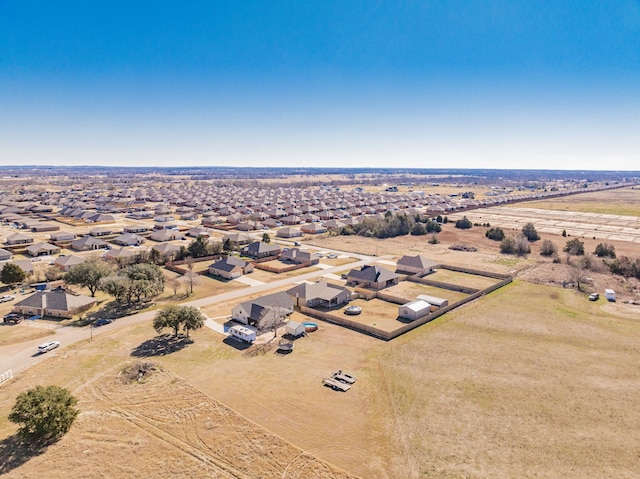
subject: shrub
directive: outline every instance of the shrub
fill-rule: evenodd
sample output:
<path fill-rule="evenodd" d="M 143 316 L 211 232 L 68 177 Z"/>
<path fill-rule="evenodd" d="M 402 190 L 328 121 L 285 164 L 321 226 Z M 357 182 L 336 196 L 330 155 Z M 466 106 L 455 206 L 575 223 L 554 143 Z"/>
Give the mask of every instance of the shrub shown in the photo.
<path fill-rule="evenodd" d="M 528 241 L 536 241 L 540 238 L 533 224 L 533 223 L 528 222 L 530 223 L 525 224 L 522 229 L 522 234 L 526 237 Z"/>
<path fill-rule="evenodd" d="M 500 252 L 504 254 L 515 254 L 516 250 L 516 243 L 514 238 L 512 237 L 506 237 L 501 240 L 500 247 Z"/>
<path fill-rule="evenodd" d="M 456 221 L 455 226 L 456 228 L 461 229 L 468 229 L 472 228 L 472 223 L 465 215 L 463 218 Z"/>
<path fill-rule="evenodd" d="M 515 240 L 515 253 L 519 256 L 523 256 L 531 252 L 529 241 L 524 235 L 519 235 Z"/>
<path fill-rule="evenodd" d="M 540 255 L 543 256 L 549 257 L 553 256 L 557 253 L 557 249 L 555 245 L 552 241 L 548 240 L 544 240 L 541 245 L 540 250 Z"/>
<path fill-rule="evenodd" d="M 563 251 L 575 256 L 584 255 L 584 243 L 575 237 L 574 239 L 567 241 Z"/>
<path fill-rule="evenodd" d="M 594 254 L 599 257 L 605 257 L 616 258 L 615 249 L 613 245 L 605 243 L 599 243 L 595 249 Z"/>
<path fill-rule="evenodd" d="M 504 232 L 501 228 L 497 227 L 498 228 L 492 228 L 488 230 L 485 234 L 486 237 L 492 240 L 498 241 L 502 241 L 503 240 L 505 236 Z"/>

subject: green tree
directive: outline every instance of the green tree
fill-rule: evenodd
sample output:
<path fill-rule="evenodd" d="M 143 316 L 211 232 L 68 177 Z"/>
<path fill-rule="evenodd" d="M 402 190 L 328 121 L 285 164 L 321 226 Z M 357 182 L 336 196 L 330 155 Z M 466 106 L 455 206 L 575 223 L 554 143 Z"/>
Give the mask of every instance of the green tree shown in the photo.
<path fill-rule="evenodd" d="M 265 232 L 262 236 L 262 242 L 269 244 L 271 241 L 270 235 L 269 234 Z"/>
<path fill-rule="evenodd" d="M 496 241 L 501 241 L 504 239 L 505 235 L 504 231 L 500 228 L 498 227 L 496 228 L 492 228 L 486 231 L 485 236 L 489 239 Z"/>
<path fill-rule="evenodd" d="M 609 257 L 615 259 L 616 257 L 615 248 L 613 245 L 606 243 L 599 243 L 595 249 L 594 254 L 599 257 Z"/>
<path fill-rule="evenodd" d="M 176 305 L 172 305 L 164 308 L 157 312 L 153 320 L 153 327 L 159 335 L 165 328 L 172 328 L 174 337 L 179 335 L 180 319 L 178 312 L 180 307 Z"/>
<path fill-rule="evenodd" d="M 528 222 L 530 223 L 525 224 L 522 229 L 522 233 L 527 239 L 527 240 L 531 242 L 540 239 L 539 235 L 536 230 L 533 224 L 534 223 Z"/>
<path fill-rule="evenodd" d="M 411 230 L 411 235 L 419 236 L 427 234 L 427 230 L 424 224 L 420 223 L 414 223 L 414 224 Z"/>
<path fill-rule="evenodd" d="M 8 417 L 9 421 L 21 425 L 17 433 L 27 441 L 42 442 L 58 438 L 67 432 L 71 427 L 79 412 L 76 406 L 77 400 L 67 389 L 53 385 L 48 387 L 38 386 L 19 394 L 13 407 Z"/>
<path fill-rule="evenodd" d="M 563 251 L 575 256 L 580 255 L 584 255 L 584 243 L 575 237 L 574 239 L 568 240 L 563 250 Z"/>
<path fill-rule="evenodd" d="M 223 251 L 228 252 L 232 251 L 234 250 L 234 246 L 230 238 L 226 238 L 223 243 Z"/>
<path fill-rule="evenodd" d="M 11 285 L 18 284 L 22 282 L 26 279 L 26 273 L 21 267 L 14 263 L 9 262 L 5 264 L 0 273 L 0 281 L 6 284 Z"/>
<path fill-rule="evenodd" d="M 461 229 L 468 229 L 472 228 L 472 223 L 465 215 L 463 218 L 456 221 L 455 226 L 456 228 Z"/>
<path fill-rule="evenodd" d="M 160 333 L 166 328 L 172 328 L 174 336 L 178 336 L 180 329 L 184 331 L 187 337 L 189 337 L 189 332 L 203 327 L 205 319 L 204 315 L 196 308 L 191 306 L 183 306 L 173 305 L 164 308 L 157 313 L 153 321 L 153 326 L 156 332 Z"/>
<path fill-rule="evenodd" d="M 207 256 L 208 252 L 208 239 L 206 236 L 200 235 L 188 245 L 187 249 L 189 255 L 193 258 L 199 258 Z"/>
<path fill-rule="evenodd" d="M 164 289 L 165 278 L 161 270 L 157 265 L 147 264 L 134 264 L 120 270 L 116 274 L 103 278 L 99 285 L 101 290 L 115 297 L 116 301 L 131 303 L 135 297 L 136 302 L 140 302 L 142 299 L 162 293 Z"/>
<path fill-rule="evenodd" d="M 89 259 L 83 263 L 73 266 L 70 269 L 64 277 L 65 282 L 68 284 L 73 284 L 85 287 L 90 291 L 92 297 L 95 297 L 95 292 L 99 289 L 100 281 L 112 273 L 112 269 L 110 265 L 99 259 Z"/>
<path fill-rule="evenodd" d="M 180 312 L 181 321 L 183 328 L 188 338 L 189 336 L 189 331 L 200 329 L 204 326 L 205 318 L 203 314 L 197 308 L 190 306 L 182 306 Z"/>

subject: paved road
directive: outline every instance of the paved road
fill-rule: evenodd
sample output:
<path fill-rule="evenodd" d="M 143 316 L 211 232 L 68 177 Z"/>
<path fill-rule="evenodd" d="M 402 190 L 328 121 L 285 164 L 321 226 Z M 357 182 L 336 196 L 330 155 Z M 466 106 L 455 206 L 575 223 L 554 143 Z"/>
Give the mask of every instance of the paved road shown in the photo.
<path fill-rule="evenodd" d="M 146 321 L 151 321 L 156 312 L 148 311 L 121 318 L 108 325 L 97 328 L 87 327 L 80 328 L 71 326 L 54 326 L 55 334 L 48 337 L 17 344 L 10 345 L 0 348 L 0 374 L 10 369 L 16 374 L 51 356 L 58 354 L 68 345 L 124 327 Z M 310 272 L 305 274 L 247 288 L 227 292 L 192 301 L 180 303 L 187 306 L 203 307 L 213 304 L 287 286 L 306 280 L 314 280 L 322 276 L 339 272 L 344 270 L 346 266 L 350 268 L 357 268 L 375 261 L 379 258 L 356 254 L 349 254 L 349 256 L 359 258 L 357 262 Z M 61 342 L 61 347 L 44 354 L 37 353 L 37 345 L 50 340 L 55 340 Z M 316 248 L 308 247 L 314 249 L 342 254 L 348 254 L 340 251 L 323 248 Z M 23 323 L 16 326 L 1 326 L 4 327 L 37 327 Z M 213 329 L 218 330 L 215 325 L 206 324 Z"/>

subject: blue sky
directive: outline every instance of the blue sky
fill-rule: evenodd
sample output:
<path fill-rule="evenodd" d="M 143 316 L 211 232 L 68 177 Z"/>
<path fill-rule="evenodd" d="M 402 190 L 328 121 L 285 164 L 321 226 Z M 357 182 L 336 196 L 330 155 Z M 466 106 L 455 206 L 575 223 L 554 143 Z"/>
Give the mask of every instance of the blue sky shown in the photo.
<path fill-rule="evenodd" d="M 0 0 L 0 164 L 198 166 L 202 165 L 463 168 L 640 169 L 640 1 L 429 1 L 176 1 L 64 0 L 60 1 Z"/>

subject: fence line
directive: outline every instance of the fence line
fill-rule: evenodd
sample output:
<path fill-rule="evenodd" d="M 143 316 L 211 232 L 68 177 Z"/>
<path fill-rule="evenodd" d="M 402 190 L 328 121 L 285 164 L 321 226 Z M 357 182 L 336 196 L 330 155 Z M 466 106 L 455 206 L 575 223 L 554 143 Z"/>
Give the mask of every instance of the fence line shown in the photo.
<path fill-rule="evenodd" d="M 13 378 L 13 373 L 11 369 L 10 369 L 0 375 L 0 384 L 2 384 L 12 378 Z"/>

